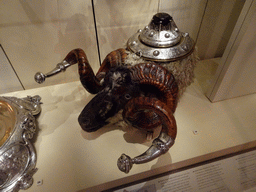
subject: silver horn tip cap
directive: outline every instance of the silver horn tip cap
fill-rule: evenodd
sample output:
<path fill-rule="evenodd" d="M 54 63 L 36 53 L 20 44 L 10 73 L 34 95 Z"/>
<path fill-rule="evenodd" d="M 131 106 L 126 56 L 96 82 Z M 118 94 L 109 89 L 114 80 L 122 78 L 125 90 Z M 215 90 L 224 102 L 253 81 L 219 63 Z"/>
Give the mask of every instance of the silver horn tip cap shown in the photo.
<path fill-rule="evenodd" d="M 37 72 L 34 77 L 35 81 L 40 84 L 44 82 L 45 80 L 45 75 L 43 73 L 39 72 Z"/>

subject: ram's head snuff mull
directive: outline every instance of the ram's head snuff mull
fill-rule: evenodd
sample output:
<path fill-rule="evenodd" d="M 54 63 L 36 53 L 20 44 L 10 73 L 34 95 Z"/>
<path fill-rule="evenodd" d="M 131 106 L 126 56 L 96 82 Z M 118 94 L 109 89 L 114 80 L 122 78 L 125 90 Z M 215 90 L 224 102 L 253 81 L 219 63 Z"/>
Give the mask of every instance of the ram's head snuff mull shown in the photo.
<path fill-rule="evenodd" d="M 132 158 L 123 153 L 117 162 L 118 168 L 123 172 L 128 173 L 134 164 L 139 164 L 148 162 L 167 152 L 174 143 L 177 132 L 176 122 L 173 115 L 176 109 L 179 98 L 185 87 L 192 83 L 194 76 L 193 70 L 197 60 L 193 42 L 187 34 L 180 33 L 172 19 L 168 14 L 162 13 L 158 13 L 153 18 L 149 26 L 139 32 L 128 41 L 126 49 L 118 49 L 108 54 L 104 60 L 95 76 L 85 53 L 82 49 L 75 49 L 69 52 L 63 61 L 57 65 L 55 69 L 45 75 L 39 72 L 35 75 L 35 79 L 38 83 L 42 83 L 45 79 L 61 71 L 74 64 L 78 63 L 78 69 L 81 83 L 88 92 L 93 94 L 97 94 L 84 108 L 78 118 L 78 121 L 82 129 L 87 132 L 94 132 L 108 124 L 110 119 L 121 112 L 124 122 L 134 127 L 150 133 L 156 128 L 161 126 L 161 131 L 158 137 L 153 140 L 152 144 L 146 152 L 136 157 Z M 164 29 L 164 31 L 158 31 L 158 33 L 170 34 L 163 36 L 167 39 L 163 45 L 159 43 L 161 39 L 156 39 L 161 48 L 151 51 L 153 55 L 149 56 L 149 51 L 146 45 L 148 44 L 151 49 L 155 45 L 150 43 L 155 34 L 147 32 L 149 29 L 154 32 L 154 30 Z M 138 39 L 145 40 L 142 51 L 138 53 L 136 45 L 141 46 Z M 176 42 L 170 41 L 169 36 L 172 31 Z M 162 58 L 161 51 L 165 52 L 167 48 L 168 53 L 165 58 Z M 162 28 L 156 25 L 164 26 Z M 145 38 L 148 34 L 149 38 Z"/>

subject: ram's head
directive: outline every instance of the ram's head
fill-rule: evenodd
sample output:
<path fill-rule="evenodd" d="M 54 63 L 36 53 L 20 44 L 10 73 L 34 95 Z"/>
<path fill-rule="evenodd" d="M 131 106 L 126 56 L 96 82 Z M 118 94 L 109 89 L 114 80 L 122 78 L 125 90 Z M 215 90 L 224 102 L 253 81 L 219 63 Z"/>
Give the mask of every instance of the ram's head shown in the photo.
<path fill-rule="evenodd" d="M 160 134 L 153 142 L 152 146 L 143 154 L 132 159 L 128 156 L 124 154 L 118 159 L 118 166 L 121 171 L 128 173 L 133 164 L 138 164 L 150 161 L 164 153 L 173 145 L 176 135 L 176 123 L 173 115 L 177 105 L 177 97 L 181 95 L 185 88 L 193 82 L 194 74 L 194 70 L 197 60 L 194 41 L 190 38 L 188 33 L 184 33 L 180 32 L 172 18 L 168 13 L 157 13 L 153 17 L 148 26 L 134 34 L 127 42 L 127 49 L 119 49 L 111 52 L 104 60 L 99 70 L 95 76 L 85 54 L 82 49 L 73 49 L 59 65 L 52 71 L 46 74 L 38 73 L 35 76 L 36 82 L 42 83 L 46 78 L 64 70 L 71 65 L 78 63 L 80 79 L 82 84 L 89 93 L 97 94 L 85 107 L 78 118 L 79 123 L 84 131 L 91 132 L 96 131 L 108 123 L 110 118 L 122 111 L 124 121 L 137 128 L 144 130 L 148 133 L 152 133 L 152 130 L 157 127 L 162 126 L 162 130 Z"/>
<path fill-rule="evenodd" d="M 79 73 L 81 82 L 87 91 L 93 94 L 97 94 L 85 107 L 78 118 L 79 123 L 83 130 L 90 132 L 96 131 L 108 123 L 108 119 L 116 115 L 121 110 L 123 110 L 123 118 L 125 122 L 137 128 L 150 132 L 155 128 L 162 124 L 162 130 L 158 138 L 154 140 L 152 146 L 146 152 L 139 156 L 132 159 L 128 156 L 123 154 L 118 161 L 118 166 L 121 171 L 129 172 L 133 164 L 138 164 L 150 161 L 164 153 L 173 145 L 176 135 L 176 123 L 173 114 L 175 111 L 177 103 L 178 87 L 173 75 L 165 68 L 155 63 L 142 63 L 131 66 L 124 63 L 125 58 L 127 55 L 127 51 L 123 49 L 119 49 L 110 53 L 103 62 L 96 76 L 91 67 L 83 50 L 76 49 L 71 51 L 61 63 L 51 72 L 45 75 L 39 72 L 35 76 L 36 81 L 41 83 L 48 77 L 62 70 L 71 65 L 78 63 Z"/>

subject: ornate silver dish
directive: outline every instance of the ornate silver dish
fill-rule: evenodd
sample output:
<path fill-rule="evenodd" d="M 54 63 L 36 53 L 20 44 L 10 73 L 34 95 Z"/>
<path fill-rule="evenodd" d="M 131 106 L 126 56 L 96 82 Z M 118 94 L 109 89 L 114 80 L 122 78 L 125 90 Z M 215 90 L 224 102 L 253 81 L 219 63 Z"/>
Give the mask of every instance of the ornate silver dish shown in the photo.
<path fill-rule="evenodd" d="M 21 189 L 27 189 L 32 185 L 33 181 L 32 176 L 38 170 L 35 168 L 36 160 L 36 153 L 34 148 L 30 140 L 31 140 L 36 132 L 36 128 L 35 115 L 39 114 L 41 110 L 40 106 L 40 102 L 41 98 L 38 96 L 31 97 L 21 98 L 21 99 L 14 97 L 0 97 L 0 192 L 14 191 L 18 191 Z"/>

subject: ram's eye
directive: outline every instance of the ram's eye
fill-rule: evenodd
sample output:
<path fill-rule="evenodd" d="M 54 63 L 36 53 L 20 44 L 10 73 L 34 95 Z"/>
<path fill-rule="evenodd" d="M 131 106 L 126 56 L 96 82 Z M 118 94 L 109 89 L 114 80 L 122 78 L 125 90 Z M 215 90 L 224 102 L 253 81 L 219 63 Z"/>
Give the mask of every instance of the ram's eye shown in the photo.
<path fill-rule="evenodd" d="M 129 100 L 130 98 L 131 100 L 131 95 L 129 94 L 125 94 L 125 99 Z"/>
<path fill-rule="evenodd" d="M 120 77 L 116 79 L 116 81 L 118 84 L 122 84 L 123 80 L 123 79 L 124 78 Z"/>

